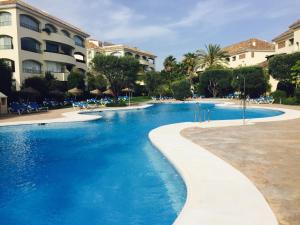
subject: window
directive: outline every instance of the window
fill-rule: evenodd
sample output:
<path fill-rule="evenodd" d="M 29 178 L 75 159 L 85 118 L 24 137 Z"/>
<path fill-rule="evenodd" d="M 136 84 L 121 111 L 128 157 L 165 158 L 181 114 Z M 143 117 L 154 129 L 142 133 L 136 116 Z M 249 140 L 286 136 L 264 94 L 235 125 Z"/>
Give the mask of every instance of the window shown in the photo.
<path fill-rule="evenodd" d="M 85 56 L 82 54 L 83 53 L 78 52 L 74 53 L 74 56 L 77 62 L 85 63 L 85 58 L 84 60 Z"/>
<path fill-rule="evenodd" d="M 23 72 L 26 73 L 36 74 L 40 74 L 42 73 L 41 68 L 41 64 L 38 62 L 31 60 L 25 60 L 25 62 L 24 60 L 22 64 L 23 66 Z"/>
<path fill-rule="evenodd" d="M 230 57 L 227 57 L 226 60 L 228 62 L 230 62 Z"/>
<path fill-rule="evenodd" d="M 47 62 L 47 70 L 48 72 L 59 73 L 64 73 L 65 71 L 65 65 L 61 63 L 53 62 Z"/>
<path fill-rule="evenodd" d="M 20 24 L 21 26 L 34 31 L 40 32 L 39 25 L 40 23 L 34 18 L 30 16 L 26 15 L 20 15 Z"/>
<path fill-rule="evenodd" d="M 57 53 L 59 52 L 59 45 L 51 42 L 46 42 L 46 52 L 50 52 Z"/>
<path fill-rule="evenodd" d="M 34 52 L 39 53 L 41 52 L 40 46 L 41 46 L 39 42 L 36 40 L 32 38 L 26 37 L 25 38 L 21 38 L 21 48 L 22 50 Z"/>
<path fill-rule="evenodd" d="M 0 12 L 0 26 L 7 26 L 11 25 L 11 14 L 7 12 Z"/>
<path fill-rule="evenodd" d="M 285 41 L 281 41 L 283 42 L 279 42 L 278 45 L 278 49 L 286 47 L 285 46 Z"/>
<path fill-rule="evenodd" d="M 239 59 L 243 59 L 246 58 L 246 54 L 240 54 L 239 57 Z"/>
<path fill-rule="evenodd" d="M 72 52 L 73 48 L 67 45 L 61 45 L 61 52 L 59 53 L 67 55 L 72 56 Z"/>
<path fill-rule="evenodd" d="M 9 59 L 4 58 L 0 59 L 2 60 L 10 67 L 12 72 L 15 72 L 15 65 L 14 61 Z"/>
<path fill-rule="evenodd" d="M 61 31 L 66 37 L 70 37 L 70 33 L 66 30 L 61 30 Z"/>
<path fill-rule="evenodd" d="M 56 33 L 57 31 L 57 29 L 54 25 L 50 24 L 45 24 L 44 32 L 45 31 L 51 33 Z"/>
<path fill-rule="evenodd" d="M 292 39 L 289 39 L 289 46 L 295 45 L 294 44 L 294 38 L 290 38 Z"/>
<path fill-rule="evenodd" d="M 254 58 L 255 56 L 255 52 L 251 52 L 251 57 Z"/>
<path fill-rule="evenodd" d="M 13 49 L 12 37 L 6 35 L 2 35 L 1 37 L 0 35 L 0 50 L 7 49 Z"/>
<path fill-rule="evenodd" d="M 232 59 L 232 61 L 236 61 L 236 56 L 233 56 Z"/>
<path fill-rule="evenodd" d="M 140 55 L 136 55 L 135 57 L 136 59 L 140 59 Z"/>
<path fill-rule="evenodd" d="M 82 47 L 85 47 L 84 43 L 84 39 L 76 35 L 75 34 L 74 39 L 75 45 Z"/>

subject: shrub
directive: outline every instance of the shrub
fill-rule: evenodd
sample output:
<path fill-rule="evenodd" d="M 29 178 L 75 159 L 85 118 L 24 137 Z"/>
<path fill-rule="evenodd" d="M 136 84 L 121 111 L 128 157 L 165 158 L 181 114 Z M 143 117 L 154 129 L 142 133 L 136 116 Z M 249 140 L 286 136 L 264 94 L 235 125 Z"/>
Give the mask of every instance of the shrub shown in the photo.
<path fill-rule="evenodd" d="M 127 106 L 126 102 L 122 101 L 118 101 L 118 102 L 107 103 L 106 106 L 109 107 L 123 107 Z"/>
<path fill-rule="evenodd" d="M 244 84 L 244 79 L 243 79 L 245 76 L 246 95 L 248 95 L 252 98 L 256 98 L 266 93 L 268 89 L 269 85 L 268 81 L 269 77 L 265 74 L 262 68 L 258 66 L 248 66 L 250 67 L 246 67 L 238 68 L 233 70 L 233 87 L 237 90 L 243 90 Z"/>
<path fill-rule="evenodd" d="M 85 88 L 85 75 L 80 72 L 76 70 L 74 70 L 69 74 L 67 83 L 68 89 L 76 88 L 83 89 Z"/>
<path fill-rule="evenodd" d="M 44 97 L 48 95 L 48 84 L 46 80 L 42 77 L 29 77 L 31 78 L 27 78 L 24 82 L 23 87 L 28 88 L 26 87 L 30 87 L 38 91 L 41 95 L 41 97 Z"/>
<path fill-rule="evenodd" d="M 171 84 L 171 89 L 173 93 L 174 98 L 178 100 L 183 100 L 189 97 L 191 97 L 190 82 L 184 79 L 183 80 L 175 81 Z"/>
<path fill-rule="evenodd" d="M 282 100 L 286 98 L 287 96 L 285 92 L 281 90 L 278 90 L 272 93 L 271 94 L 274 99 L 276 103 L 280 103 L 281 101 Z"/>
<path fill-rule="evenodd" d="M 4 93 L 5 95 L 9 96 L 11 95 L 12 79 L 12 72 L 10 67 L 2 60 L 0 60 L 0 91 Z"/>
<path fill-rule="evenodd" d="M 294 95 L 295 89 L 295 85 L 288 81 L 280 81 L 277 85 L 277 90 L 280 90 L 285 92 L 287 97 L 295 96 Z"/>
<path fill-rule="evenodd" d="M 297 103 L 300 103 L 300 87 L 298 87 L 295 91 L 295 96 Z"/>
<path fill-rule="evenodd" d="M 297 99 L 294 97 L 288 97 L 290 98 L 283 99 L 282 103 L 288 105 L 296 105 L 297 103 Z"/>
<path fill-rule="evenodd" d="M 288 54 L 282 54 L 273 56 L 269 61 L 269 72 L 275 79 L 280 80 L 286 80 L 291 81 L 292 77 L 291 76 L 291 68 L 295 65 L 298 60 L 300 60 L 300 52 L 296 52 L 298 53 Z"/>

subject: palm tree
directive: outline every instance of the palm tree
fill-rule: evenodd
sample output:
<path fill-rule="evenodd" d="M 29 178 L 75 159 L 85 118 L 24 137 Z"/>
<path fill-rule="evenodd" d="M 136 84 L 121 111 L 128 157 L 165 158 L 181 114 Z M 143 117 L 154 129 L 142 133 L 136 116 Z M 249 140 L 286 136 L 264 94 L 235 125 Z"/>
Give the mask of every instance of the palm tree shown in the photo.
<path fill-rule="evenodd" d="M 174 70 L 177 64 L 176 59 L 176 58 L 171 55 L 167 57 L 164 61 L 163 66 L 164 64 L 164 69 L 166 72 L 170 72 Z"/>
<path fill-rule="evenodd" d="M 192 77 L 196 74 L 196 71 L 198 63 L 198 56 L 194 53 L 188 53 L 184 55 L 184 59 L 182 61 L 186 69 L 188 78 L 191 82 Z"/>
<path fill-rule="evenodd" d="M 218 66 L 223 65 L 227 63 L 226 59 L 228 56 L 226 51 L 222 50 L 222 48 L 217 44 L 210 44 L 207 46 L 208 45 L 205 46 L 206 50 L 197 50 L 197 52 L 196 53 L 199 59 L 200 64 L 202 68 L 208 68 L 214 66 Z"/>

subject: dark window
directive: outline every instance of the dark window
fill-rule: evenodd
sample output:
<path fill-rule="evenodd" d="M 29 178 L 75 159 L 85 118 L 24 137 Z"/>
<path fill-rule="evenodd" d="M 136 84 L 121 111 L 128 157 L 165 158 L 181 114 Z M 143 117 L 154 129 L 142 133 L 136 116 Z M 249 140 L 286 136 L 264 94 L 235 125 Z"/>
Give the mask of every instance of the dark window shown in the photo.
<path fill-rule="evenodd" d="M 48 42 L 46 42 L 46 51 L 48 52 L 59 53 L 59 45 L 54 43 Z"/>
<path fill-rule="evenodd" d="M 70 37 L 70 33 L 69 32 L 65 30 L 61 30 L 61 31 L 65 36 Z"/>
<path fill-rule="evenodd" d="M 23 50 L 39 53 L 41 52 L 40 45 L 40 43 L 36 40 L 32 38 L 24 37 L 26 38 L 21 38 L 21 49 Z"/>
<path fill-rule="evenodd" d="M 34 31 L 40 32 L 39 25 L 40 23 L 34 18 L 30 16 L 26 15 L 20 15 L 20 24 L 21 26 Z"/>
<path fill-rule="evenodd" d="M 82 47 L 85 47 L 84 43 L 84 39 L 76 35 L 75 34 L 74 39 L 75 45 Z"/>
<path fill-rule="evenodd" d="M 23 66 L 23 72 L 26 73 L 36 74 L 40 74 L 42 73 L 41 68 L 41 64 L 35 61 L 31 60 L 25 60 L 25 62 L 24 60 L 22 64 Z"/>
<path fill-rule="evenodd" d="M 56 33 L 57 31 L 57 29 L 54 25 L 50 24 L 46 24 L 45 26 L 45 30 L 49 31 L 51 33 Z"/>

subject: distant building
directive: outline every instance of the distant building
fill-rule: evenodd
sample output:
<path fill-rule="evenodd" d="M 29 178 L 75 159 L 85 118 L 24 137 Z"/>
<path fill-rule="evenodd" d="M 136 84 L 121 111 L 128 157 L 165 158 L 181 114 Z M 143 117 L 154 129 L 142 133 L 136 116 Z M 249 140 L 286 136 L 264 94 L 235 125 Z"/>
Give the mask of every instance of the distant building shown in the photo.
<path fill-rule="evenodd" d="M 25 79 L 34 76 L 40 76 L 45 74 L 45 72 L 50 72 L 59 80 L 66 81 L 69 73 L 74 67 L 83 72 L 87 71 L 85 40 L 89 35 L 78 28 L 44 12 L 19 0 L 0 0 L 0 59 L 4 59 L 13 68 L 13 78 L 16 84 L 16 89 L 19 90 L 22 84 Z"/>
<path fill-rule="evenodd" d="M 295 52 L 300 51 L 300 20 L 297 21 L 291 25 L 290 25 L 288 30 L 276 37 L 272 40 L 275 44 L 275 50 L 276 54 L 287 53 L 287 54 Z"/>
<path fill-rule="evenodd" d="M 275 48 L 273 44 L 266 41 L 254 38 L 251 38 L 251 39 L 244 41 L 228 46 L 222 49 L 225 51 L 230 55 L 227 59 L 228 63 L 228 66 L 234 68 L 244 66 L 248 66 L 257 65 L 267 60 L 267 56 L 273 55 L 275 52 Z"/>
<path fill-rule="evenodd" d="M 131 56 L 137 59 L 139 62 L 141 66 L 141 72 L 154 71 L 155 71 L 155 62 L 156 56 L 153 54 L 149 52 L 142 50 L 139 49 L 135 47 L 130 47 L 125 45 L 119 44 L 115 44 L 107 42 L 103 42 L 95 40 L 88 40 L 87 43 L 87 61 L 89 66 L 91 61 L 95 56 L 95 55 L 101 53 L 106 55 L 123 56 Z"/>

